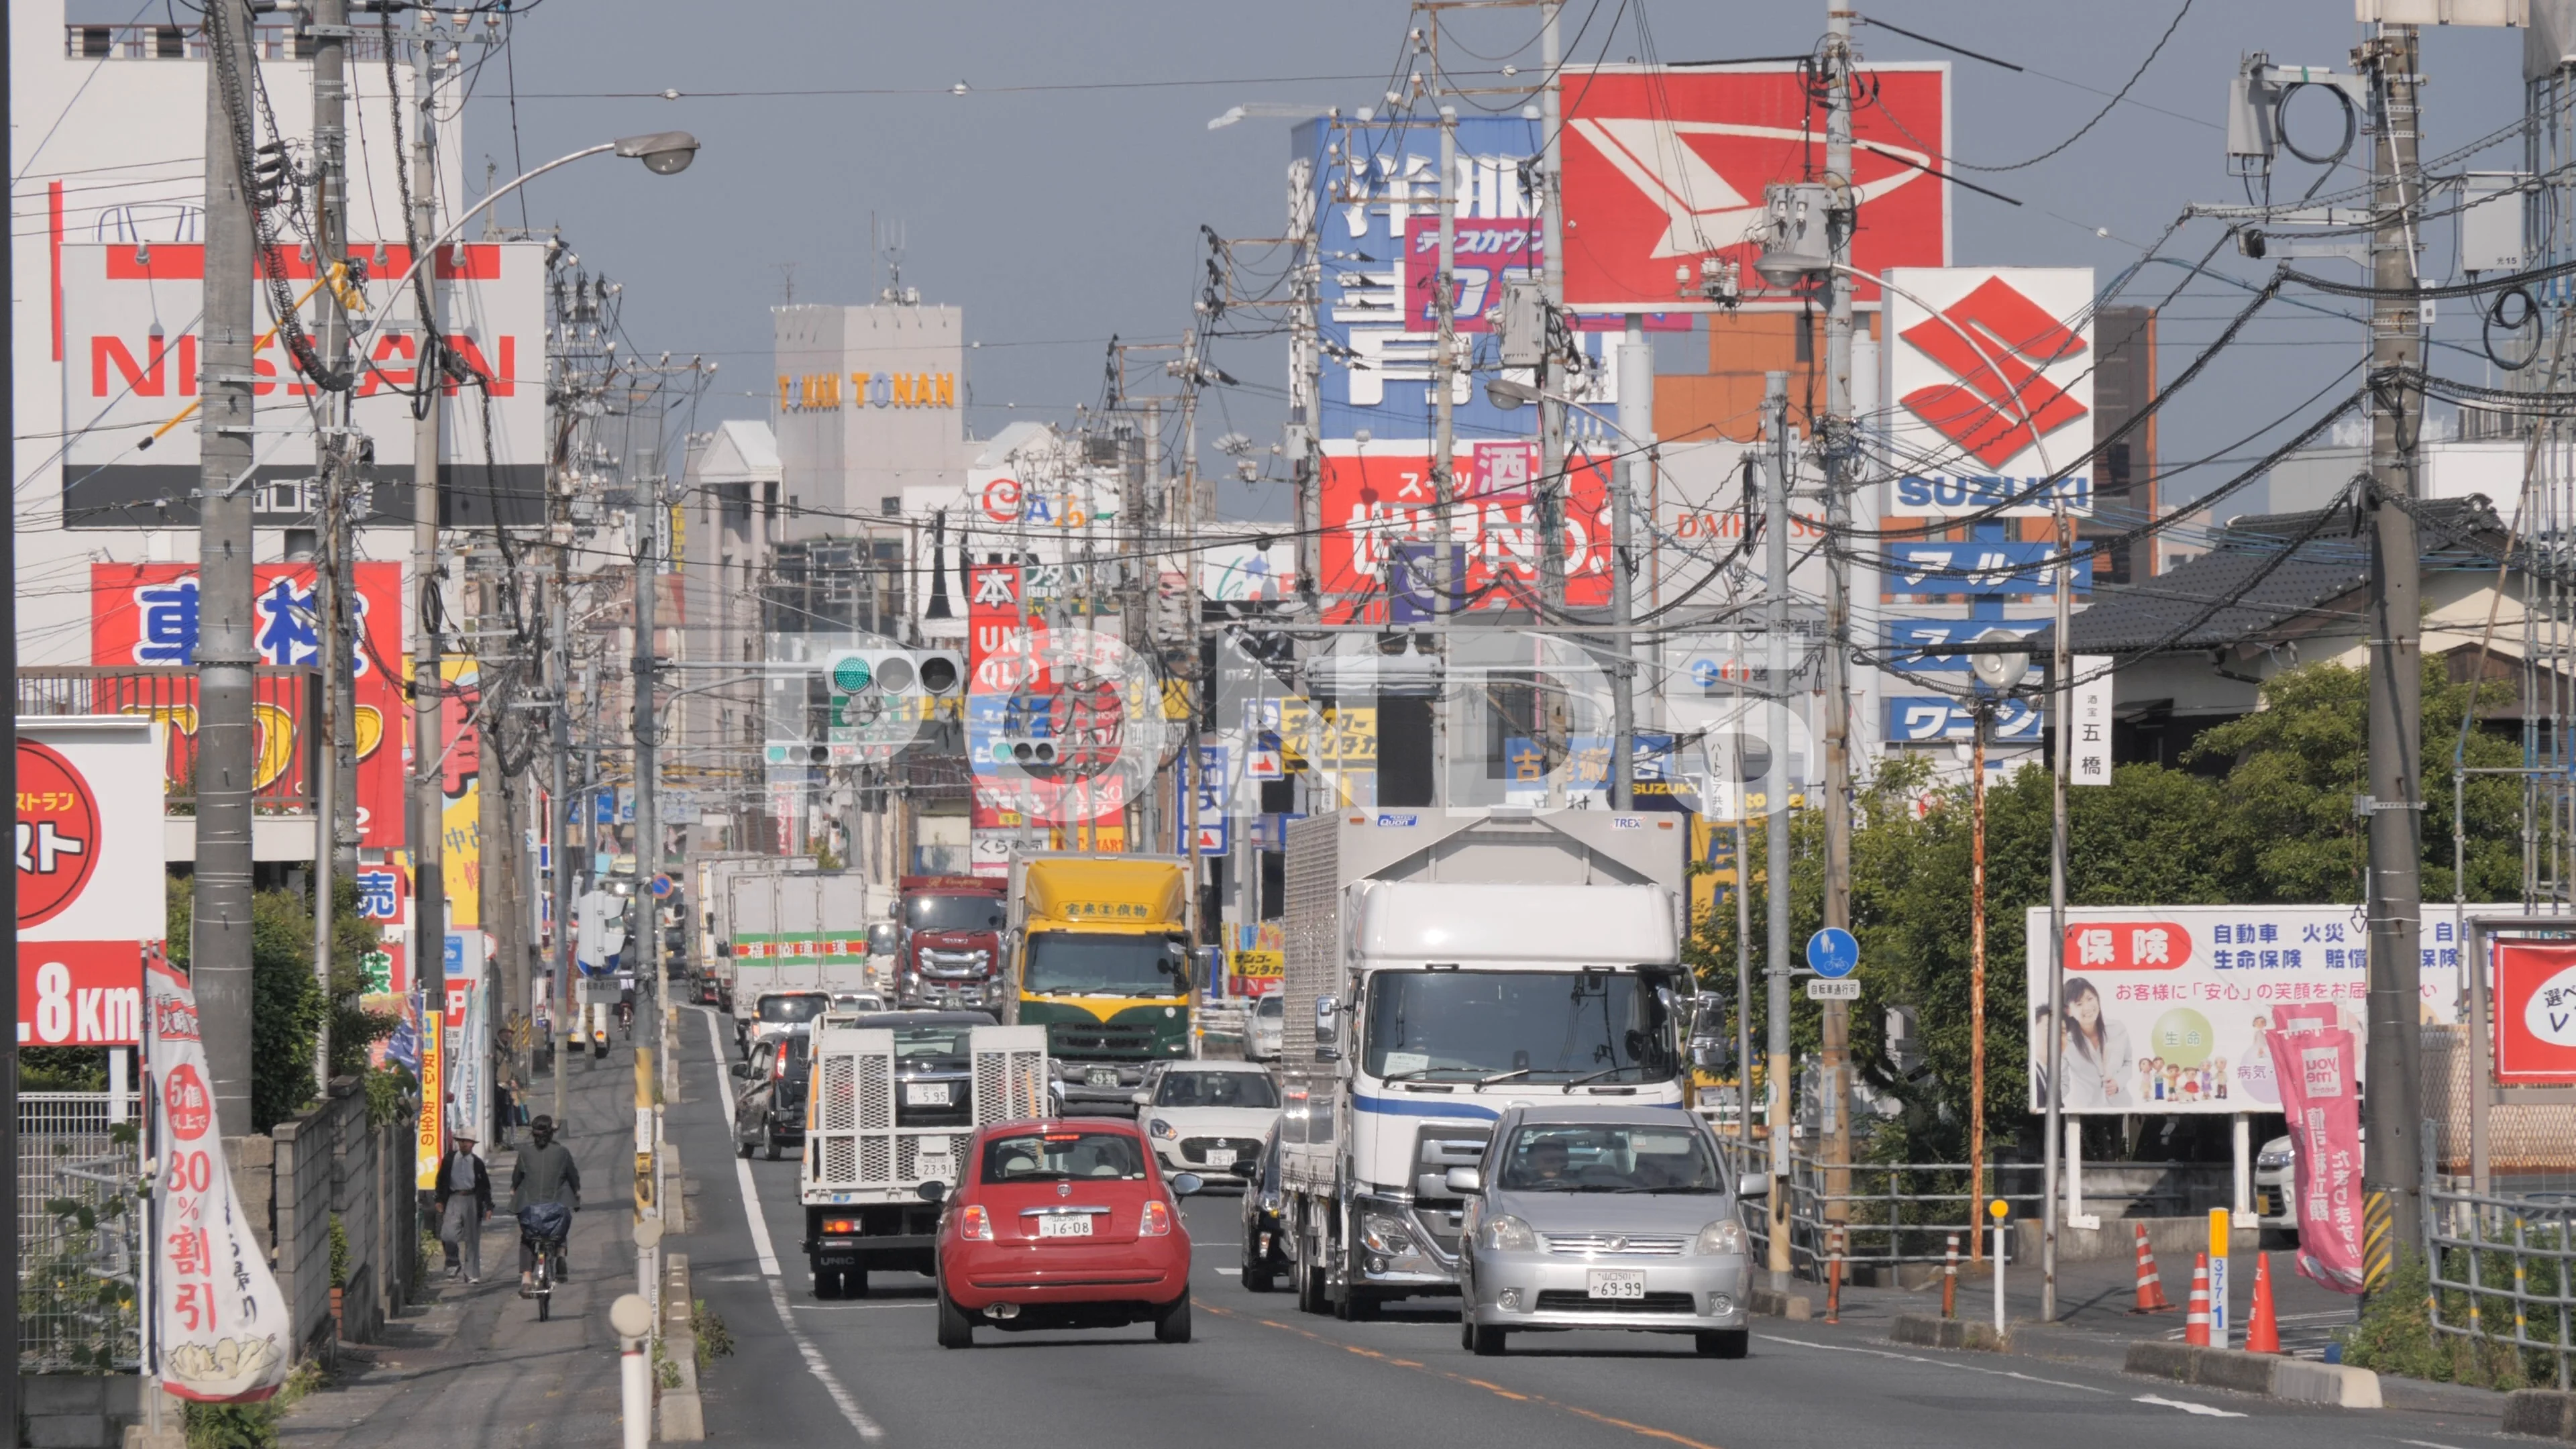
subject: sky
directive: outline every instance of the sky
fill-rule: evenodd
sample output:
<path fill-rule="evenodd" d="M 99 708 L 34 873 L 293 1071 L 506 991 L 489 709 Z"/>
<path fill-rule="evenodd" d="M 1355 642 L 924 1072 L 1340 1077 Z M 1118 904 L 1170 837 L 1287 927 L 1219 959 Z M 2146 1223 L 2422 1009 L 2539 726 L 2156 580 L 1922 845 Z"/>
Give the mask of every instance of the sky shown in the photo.
<path fill-rule="evenodd" d="M 1247 100 L 1383 108 L 1388 76 L 1412 69 L 1405 38 L 1417 19 L 1396 0 L 1109 0 L 1085 5 L 977 0 L 918 6 L 747 0 L 716 6 L 661 0 L 539 0 L 480 76 L 467 115 L 465 169 L 478 196 L 488 160 L 503 177 L 602 138 L 686 128 L 704 143 L 693 169 L 668 180 L 603 160 L 566 168 L 527 188 L 526 221 L 560 229 L 588 266 L 622 282 L 625 330 L 642 351 L 706 356 L 721 367 L 697 421 L 767 413 L 770 307 L 784 302 L 868 302 L 888 278 L 871 233 L 900 235 L 903 283 L 966 312 L 971 430 L 986 437 L 1015 418 L 1060 419 L 1099 399 L 1107 341 L 1172 341 L 1190 321 L 1205 225 L 1226 236 L 1273 236 L 1284 228 L 1288 121 L 1254 119 L 1211 131 L 1208 120 Z M 1954 62 L 1953 155 L 1963 174 L 2022 203 L 1956 194 L 1954 262 L 2093 267 L 2104 281 L 2135 264 L 2187 203 L 2243 200 L 2225 167 L 2223 99 L 2242 52 L 2346 70 L 2358 32 L 2348 0 L 2138 0 L 1897 0 L 1864 15 L 2023 67 L 2007 71 L 1865 23 L 1856 34 L 1863 59 Z M 2223 478 L 2263 425 L 2323 408 L 2362 345 L 2359 321 L 2276 304 L 2166 409 L 2161 448 L 2170 501 Z M 1564 13 L 1570 59 L 1685 61 L 1801 53 L 1821 35 L 1825 6 L 1571 0 Z M 2519 31 L 2442 29 L 2423 38 L 2426 159 L 2509 125 L 2522 111 Z M 2159 262 L 2142 269 L 2121 300 L 2155 302 L 2189 280 L 2163 314 L 2159 371 L 2173 378 L 2243 304 L 2246 293 Z M 1285 342 L 1253 341 L 1212 360 L 1261 390 L 1212 391 L 1202 445 L 1231 428 L 1275 440 L 1287 363 Z M 1536 69 L 1536 11 L 1464 12 L 1450 38 L 1493 61 Z M 2489 381 L 2474 318 L 2454 308 L 2436 320 L 2438 366 L 2455 376 Z M 2332 149 L 2342 126 L 2331 102 L 2307 96 L 2291 114 L 2292 135 L 2311 151 Z M 2125 100 L 2054 157 L 2002 171 L 2077 134 L 2172 30 Z M 2518 137 L 2450 168 L 2511 171 L 2525 164 Z M 2195 261 L 2221 234 L 2206 221 L 2179 233 L 2162 254 Z M 2425 235 L 2427 277 L 2449 275 L 2451 224 L 2434 222 Z M 1284 488 L 1228 492 L 1226 508 L 1278 517 Z M 2210 266 L 2258 282 L 2274 267 L 2224 248 Z M 2296 196 L 2318 173 L 2283 156 L 2274 192 Z M 2301 262 L 2318 273 L 2359 280 L 2349 262 Z M 2324 189 L 2360 181 L 2355 161 Z"/>

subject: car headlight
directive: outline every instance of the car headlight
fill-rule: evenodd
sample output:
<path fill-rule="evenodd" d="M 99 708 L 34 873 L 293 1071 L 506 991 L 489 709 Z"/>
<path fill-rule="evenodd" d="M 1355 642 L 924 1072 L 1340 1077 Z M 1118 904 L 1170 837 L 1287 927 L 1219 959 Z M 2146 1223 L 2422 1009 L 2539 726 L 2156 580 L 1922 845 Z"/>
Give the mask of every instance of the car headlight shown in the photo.
<path fill-rule="evenodd" d="M 1747 1240 L 1743 1225 L 1732 1217 L 1709 1222 L 1701 1231 L 1694 1242 L 1693 1252 L 1705 1255 L 1741 1255 L 1746 1252 Z"/>
<path fill-rule="evenodd" d="M 1398 1218 L 1378 1213 L 1367 1213 L 1362 1216 L 1362 1241 L 1370 1251 L 1392 1256 L 1410 1252 L 1413 1246 L 1407 1226 Z"/>
<path fill-rule="evenodd" d="M 1479 1229 L 1479 1236 L 1486 1250 L 1498 1252 L 1521 1252 L 1534 1250 L 1536 1244 L 1535 1235 L 1524 1221 L 1510 1215 L 1498 1215 L 1486 1220 Z"/>
<path fill-rule="evenodd" d="M 1156 1118 L 1148 1121 L 1147 1130 L 1152 1137 L 1173 1141 L 1177 1136 L 1176 1132 L 1164 1119 Z"/>

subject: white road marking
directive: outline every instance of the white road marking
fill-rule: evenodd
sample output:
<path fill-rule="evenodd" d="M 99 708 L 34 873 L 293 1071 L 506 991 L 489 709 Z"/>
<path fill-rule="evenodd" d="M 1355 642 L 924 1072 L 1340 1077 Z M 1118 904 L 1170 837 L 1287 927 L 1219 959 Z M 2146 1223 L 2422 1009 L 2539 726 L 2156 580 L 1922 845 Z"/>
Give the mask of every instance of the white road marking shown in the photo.
<path fill-rule="evenodd" d="M 2458 1446 L 2443 1444 L 2433 1441 L 2424 1441 L 2408 1439 L 2400 1439 L 2391 1441 L 2403 1445 L 2414 1446 L 2414 1449 L 2458 1449 Z"/>
<path fill-rule="evenodd" d="M 2204 1404 L 2170 1399 L 2155 1395 L 2142 1395 L 2134 1397 L 2133 1402 L 2177 1409 L 2196 1415 L 2211 1417 L 2248 1417 L 2243 1412 L 2231 1411 Z"/>
<path fill-rule="evenodd" d="M 1834 1345 L 1767 1334 L 1755 1335 L 1766 1341 L 1822 1350 L 1860 1354 L 1957 1370 L 2088 1392 L 2106 1396 L 2114 1396 L 2115 1391 L 2085 1384 L 2051 1379 L 2025 1373 L 1884 1350 L 1845 1345 Z"/>
<path fill-rule="evenodd" d="M 780 1269 L 748 1162 L 737 1154 L 734 1159 L 748 1225 L 776 1315 L 811 1372 L 862 1440 L 876 1441 L 884 1438 L 884 1430 L 864 1412 L 853 1396 L 844 1388 L 826 1360 L 798 1328 L 780 1274 Z M 706 1007 L 696 1008 L 709 1026 L 710 1048 L 721 1078 L 727 1066 L 715 1013 Z M 716 1104 L 729 1137 L 733 1125 L 729 1107 L 719 1092 Z"/>

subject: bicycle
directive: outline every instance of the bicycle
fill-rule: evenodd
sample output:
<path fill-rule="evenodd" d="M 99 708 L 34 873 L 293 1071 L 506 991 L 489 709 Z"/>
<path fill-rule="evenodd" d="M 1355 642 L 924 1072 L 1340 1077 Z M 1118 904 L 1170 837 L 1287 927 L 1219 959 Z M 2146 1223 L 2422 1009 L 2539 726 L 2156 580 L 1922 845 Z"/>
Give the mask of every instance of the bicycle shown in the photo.
<path fill-rule="evenodd" d="M 619 1002 L 618 1013 L 623 1040 L 631 1040 L 635 1009 L 633 1001 L 630 999 Z"/>
<path fill-rule="evenodd" d="M 561 1276 L 571 1213 L 558 1202 L 534 1203 L 518 1211 L 523 1244 L 531 1250 L 534 1263 L 531 1293 L 537 1304 L 537 1317 L 540 1322 L 549 1320 L 551 1291 L 554 1281 Z"/>

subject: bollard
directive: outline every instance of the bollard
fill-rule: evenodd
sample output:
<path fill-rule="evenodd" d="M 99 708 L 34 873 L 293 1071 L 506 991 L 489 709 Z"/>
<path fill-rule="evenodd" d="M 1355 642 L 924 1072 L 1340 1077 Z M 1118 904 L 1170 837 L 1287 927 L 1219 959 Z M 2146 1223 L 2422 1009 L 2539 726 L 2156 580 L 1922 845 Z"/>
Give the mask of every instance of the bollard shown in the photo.
<path fill-rule="evenodd" d="M 1994 1279 L 1993 1306 L 1994 1329 L 2000 1339 L 2007 1331 L 2006 1296 L 2006 1221 L 2009 1211 L 2008 1204 L 1999 1198 L 1988 1203 L 1988 1210 L 1994 1221 L 1994 1247 L 1993 1270 Z"/>
<path fill-rule="evenodd" d="M 652 1327 L 652 1312 L 641 1295 L 621 1295 L 610 1307 L 610 1322 L 621 1343 L 621 1405 L 624 1449 L 648 1449 L 651 1437 L 652 1396 L 647 1349 Z"/>
<path fill-rule="evenodd" d="M 1956 1318 L 1956 1295 L 1960 1240 L 1960 1235 L 1954 1232 L 1947 1235 L 1947 1247 L 1942 1286 L 1942 1316 L 1945 1320 Z"/>
<path fill-rule="evenodd" d="M 1831 1228 L 1826 1308 L 1824 1323 L 1839 1324 L 1839 1302 L 1844 1272 L 1845 1228 L 1838 1224 Z"/>
<path fill-rule="evenodd" d="M 2209 1210 L 2209 1342 L 2214 1347 L 2224 1348 L 2230 1345 L 2229 1258 L 2231 1245 L 2230 1214 L 2226 1208 Z"/>

